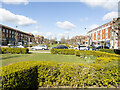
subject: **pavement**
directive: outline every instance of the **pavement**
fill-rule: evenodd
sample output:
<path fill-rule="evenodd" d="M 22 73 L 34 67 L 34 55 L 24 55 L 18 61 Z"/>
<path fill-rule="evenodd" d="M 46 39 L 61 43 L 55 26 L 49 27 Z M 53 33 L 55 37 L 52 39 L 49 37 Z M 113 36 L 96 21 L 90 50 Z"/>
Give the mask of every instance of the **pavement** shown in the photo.
<path fill-rule="evenodd" d="M 28 51 L 31 53 L 50 53 L 50 50 L 37 50 L 35 51 Z"/>

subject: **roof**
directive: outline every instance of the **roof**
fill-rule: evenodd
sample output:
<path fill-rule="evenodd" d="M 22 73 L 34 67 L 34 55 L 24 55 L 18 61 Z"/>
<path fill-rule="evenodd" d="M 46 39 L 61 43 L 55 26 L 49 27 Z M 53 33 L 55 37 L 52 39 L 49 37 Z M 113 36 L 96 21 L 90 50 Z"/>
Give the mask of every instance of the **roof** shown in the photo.
<path fill-rule="evenodd" d="M 91 30 L 87 32 L 87 34 L 100 28 L 106 25 L 107 24 L 112 24 L 113 22 L 113 20 L 100 26 Z M 113 19 L 115 19 L 114 17 Z"/>
<path fill-rule="evenodd" d="M 10 29 L 16 31 L 29 35 L 33 36 L 33 34 L 31 33 L 27 33 L 14 28 L 13 28 L 0 24 L 0 26 Z"/>

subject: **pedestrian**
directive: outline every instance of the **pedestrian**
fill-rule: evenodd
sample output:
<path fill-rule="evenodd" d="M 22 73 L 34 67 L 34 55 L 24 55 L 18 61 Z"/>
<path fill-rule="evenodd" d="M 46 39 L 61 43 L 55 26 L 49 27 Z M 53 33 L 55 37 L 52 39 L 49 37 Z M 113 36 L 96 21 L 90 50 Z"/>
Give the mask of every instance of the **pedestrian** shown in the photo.
<path fill-rule="evenodd" d="M 80 45 L 79 43 L 78 48 L 80 51 Z"/>
<path fill-rule="evenodd" d="M 90 50 L 90 46 L 88 46 L 88 50 Z"/>
<path fill-rule="evenodd" d="M 92 50 L 95 50 L 95 47 L 93 43 L 93 47 Z"/>

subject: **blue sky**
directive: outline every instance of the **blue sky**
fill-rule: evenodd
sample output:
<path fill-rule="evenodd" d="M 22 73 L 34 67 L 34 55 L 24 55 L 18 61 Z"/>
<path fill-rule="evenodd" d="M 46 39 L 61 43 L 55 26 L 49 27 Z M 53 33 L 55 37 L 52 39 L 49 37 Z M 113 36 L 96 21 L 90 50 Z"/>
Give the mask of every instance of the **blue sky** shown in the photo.
<path fill-rule="evenodd" d="M 60 41 L 60 39 L 63 35 L 67 38 L 69 34 L 69 36 L 70 38 L 77 35 L 85 35 L 86 32 L 96 27 L 112 20 L 113 17 L 116 17 L 117 10 L 114 6 L 114 9 L 109 6 L 109 8 L 104 7 L 104 5 L 99 5 L 97 6 L 92 3 L 93 4 L 91 7 L 91 3 L 89 6 L 88 2 L 29 2 L 28 4 L 24 4 L 20 3 L 20 4 L 7 3 L 3 2 L 1 8 L 3 13 L 2 17 L 3 17 L 0 23 L 11 27 L 15 28 L 15 26 L 18 26 L 18 29 L 23 31 L 26 32 L 31 32 L 34 34 L 42 35 L 46 37 L 47 38 L 54 38 L 55 35 Z M 83 28 L 87 28 L 86 30 Z"/>

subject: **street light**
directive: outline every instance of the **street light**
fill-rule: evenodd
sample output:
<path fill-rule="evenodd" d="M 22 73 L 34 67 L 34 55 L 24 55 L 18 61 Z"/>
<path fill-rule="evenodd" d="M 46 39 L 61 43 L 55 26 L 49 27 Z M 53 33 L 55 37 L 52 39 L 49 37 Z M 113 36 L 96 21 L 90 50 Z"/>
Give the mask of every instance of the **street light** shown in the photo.
<path fill-rule="evenodd" d="M 17 45 L 17 30 L 18 26 L 16 26 L 16 39 L 15 37 L 16 41 L 16 47 Z"/>

